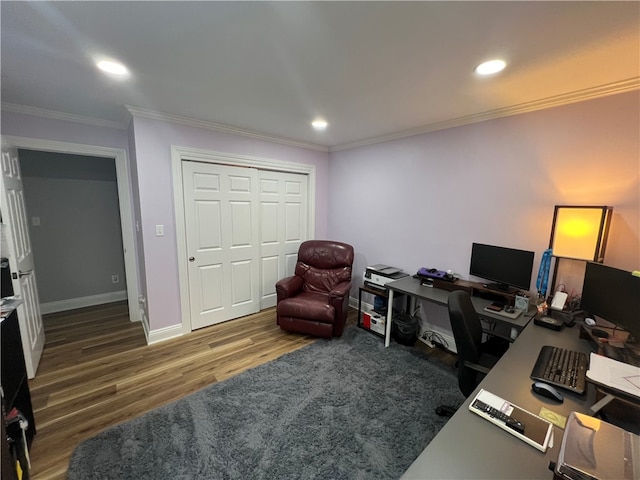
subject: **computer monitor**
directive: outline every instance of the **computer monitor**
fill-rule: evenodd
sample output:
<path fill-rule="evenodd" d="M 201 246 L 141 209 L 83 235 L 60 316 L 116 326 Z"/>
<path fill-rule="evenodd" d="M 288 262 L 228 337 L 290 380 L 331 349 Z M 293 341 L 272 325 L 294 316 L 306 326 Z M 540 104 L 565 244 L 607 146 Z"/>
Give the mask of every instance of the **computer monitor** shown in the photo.
<path fill-rule="evenodd" d="M 485 287 L 503 292 L 513 293 L 519 290 L 529 291 L 533 266 L 534 252 L 485 244 L 473 243 L 472 247 L 470 267 L 470 275 L 496 282 L 488 284 Z"/>
<path fill-rule="evenodd" d="M 586 266 L 581 301 L 581 307 L 588 315 L 599 317 L 629 332 L 636 341 L 640 341 L 640 277 L 633 276 L 631 272 L 589 261 Z"/>

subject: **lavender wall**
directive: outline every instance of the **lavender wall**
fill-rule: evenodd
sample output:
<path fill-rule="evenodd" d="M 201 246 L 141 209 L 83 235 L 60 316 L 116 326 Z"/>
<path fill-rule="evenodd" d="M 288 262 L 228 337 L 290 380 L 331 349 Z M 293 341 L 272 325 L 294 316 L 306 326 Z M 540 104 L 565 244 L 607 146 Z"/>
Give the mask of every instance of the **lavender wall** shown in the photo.
<path fill-rule="evenodd" d="M 326 237 L 328 158 L 328 153 L 300 148 L 188 126 L 144 118 L 134 117 L 133 126 L 139 197 L 149 322 L 152 331 L 180 324 L 182 320 L 180 310 L 179 288 L 171 156 L 171 145 L 275 160 L 316 165 L 316 238 Z M 163 224 L 165 236 L 155 237 L 155 225 Z"/>
<path fill-rule="evenodd" d="M 356 250 L 355 270 L 360 275 L 367 264 L 383 263 L 400 267 L 413 274 L 422 266 L 450 269 L 468 279 L 471 242 L 481 242 L 536 251 L 532 291 L 541 255 L 548 246 L 554 204 L 613 205 L 614 213 L 605 261 L 608 265 L 629 270 L 640 269 L 640 92 L 636 91 L 532 113 L 524 114 L 334 153 L 330 154 L 328 230 L 330 236 L 353 244 Z"/>
<path fill-rule="evenodd" d="M 615 207 L 605 264 L 630 270 L 640 268 L 640 95 L 638 91 L 467 126 L 329 154 L 270 142 L 136 117 L 128 131 L 2 112 L 2 134 L 119 148 L 129 151 L 133 170 L 135 215 L 142 229 L 137 244 L 141 273 L 141 292 L 147 296 L 150 330 L 156 330 L 181 324 L 171 169 L 171 145 L 316 165 L 316 237 L 339 239 L 353 244 L 356 250 L 355 272 L 361 272 L 367 264 L 388 263 L 412 273 L 423 265 L 453 270 L 467 278 L 471 241 L 535 250 L 534 275 L 542 252 L 548 244 L 553 208 L 557 204 L 607 204 Z M 165 225 L 165 237 L 154 237 L 156 224 Z"/>
<path fill-rule="evenodd" d="M 181 324 L 177 262 L 176 236 L 171 165 L 171 145 L 298 163 L 316 165 L 316 217 L 315 232 L 317 238 L 325 238 L 327 234 L 327 213 L 328 157 L 327 153 L 202 129 L 142 118 L 134 118 L 128 131 L 94 126 L 65 121 L 7 112 L 2 112 L 2 134 L 122 149 L 128 151 L 131 171 L 133 212 L 134 220 L 140 223 L 140 230 L 137 234 L 137 250 L 140 292 L 147 299 L 146 312 L 151 332 Z M 158 223 L 165 225 L 165 237 L 155 237 L 155 227 Z"/>

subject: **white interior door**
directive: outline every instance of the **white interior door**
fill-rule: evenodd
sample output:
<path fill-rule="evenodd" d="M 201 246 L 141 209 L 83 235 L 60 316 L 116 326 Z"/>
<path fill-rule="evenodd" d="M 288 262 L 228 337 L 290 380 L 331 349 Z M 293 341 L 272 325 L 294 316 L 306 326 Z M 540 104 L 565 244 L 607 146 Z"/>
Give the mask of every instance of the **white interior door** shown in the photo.
<path fill-rule="evenodd" d="M 262 170 L 258 172 L 259 180 L 260 208 L 260 276 L 261 281 L 260 304 L 261 309 L 275 306 L 277 298 L 274 284 L 280 279 L 293 274 L 297 258 L 297 253 L 301 242 L 307 239 L 308 223 L 308 176 L 303 174 L 296 174 Z"/>
<path fill-rule="evenodd" d="M 2 220 L 6 233 L 9 250 L 8 255 L 11 269 L 14 276 L 13 282 L 14 294 L 20 296 L 23 302 L 18 308 L 18 315 L 27 373 L 28 378 L 34 378 L 42 353 L 45 341 L 45 335 L 41 315 L 37 290 L 33 257 L 29 235 L 23 188 L 19 165 L 17 149 L 2 146 Z"/>
<path fill-rule="evenodd" d="M 188 271 L 191 318 L 191 328 L 196 329 L 211 325 L 259 311 L 259 265 L 258 258 L 259 248 L 257 178 L 257 169 L 227 166 L 188 161 L 183 161 L 182 166 Z"/>

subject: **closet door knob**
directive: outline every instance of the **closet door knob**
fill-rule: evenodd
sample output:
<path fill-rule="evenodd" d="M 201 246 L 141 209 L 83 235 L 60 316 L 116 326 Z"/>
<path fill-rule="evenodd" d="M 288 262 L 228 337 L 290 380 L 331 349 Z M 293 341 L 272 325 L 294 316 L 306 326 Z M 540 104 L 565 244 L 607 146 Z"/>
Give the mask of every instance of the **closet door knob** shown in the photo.
<path fill-rule="evenodd" d="M 192 256 L 187 259 L 191 262 L 195 261 L 195 257 Z"/>

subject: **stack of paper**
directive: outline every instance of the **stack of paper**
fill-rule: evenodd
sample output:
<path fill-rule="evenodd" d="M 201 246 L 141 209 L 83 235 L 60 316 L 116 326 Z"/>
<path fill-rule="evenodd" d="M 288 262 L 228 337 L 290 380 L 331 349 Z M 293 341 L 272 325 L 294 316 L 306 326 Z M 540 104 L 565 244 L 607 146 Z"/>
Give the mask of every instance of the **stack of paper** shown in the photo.
<path fill-rule="evenodd" d="M 594 383 L 613 390 L 625 393 L 640 399 L 640 368 L 632 365 L 615 360 L 591 352 L 589 369 L 586 373 L 587 378 Z"/>

